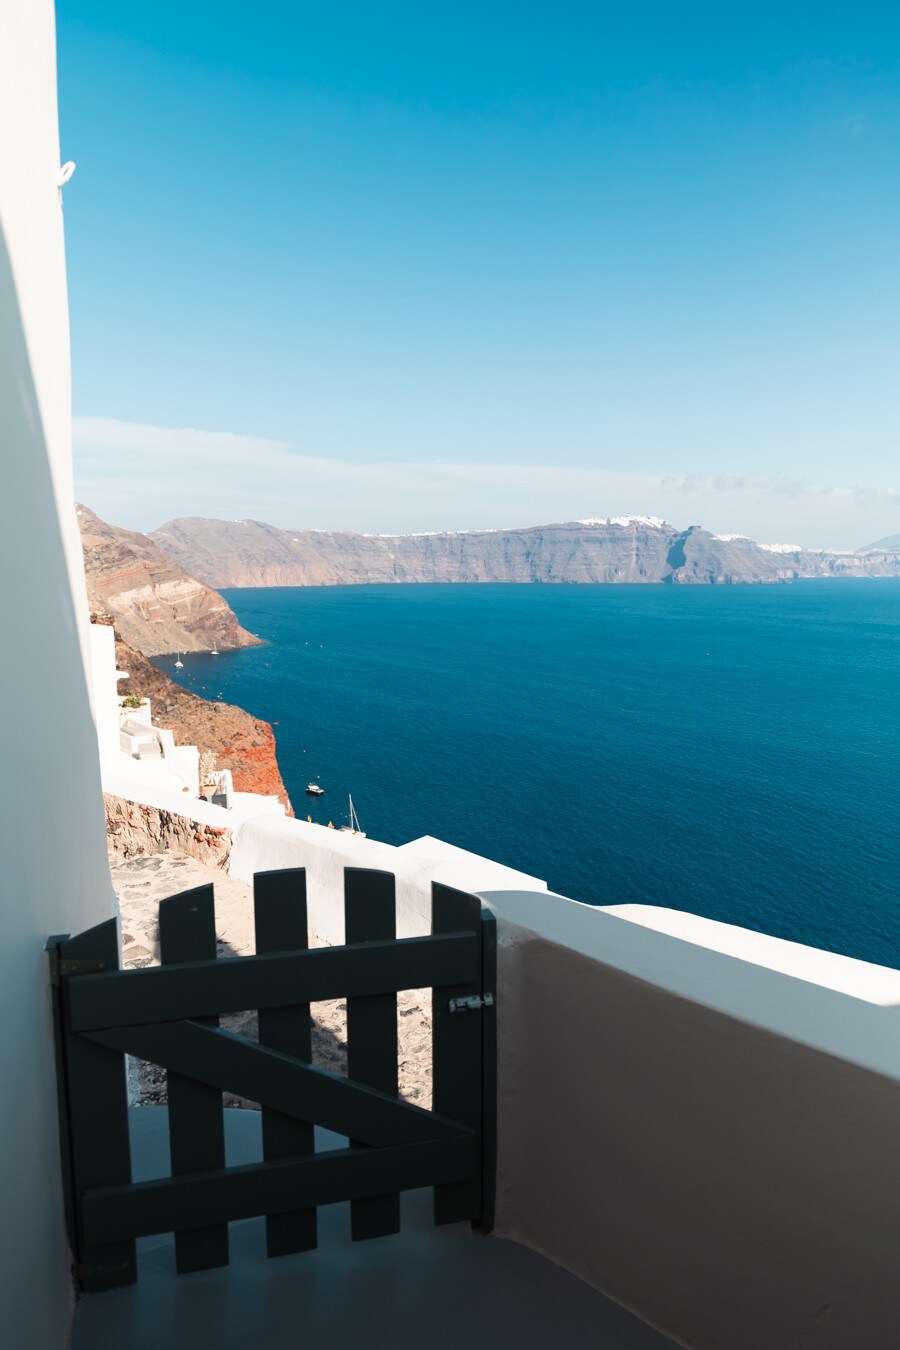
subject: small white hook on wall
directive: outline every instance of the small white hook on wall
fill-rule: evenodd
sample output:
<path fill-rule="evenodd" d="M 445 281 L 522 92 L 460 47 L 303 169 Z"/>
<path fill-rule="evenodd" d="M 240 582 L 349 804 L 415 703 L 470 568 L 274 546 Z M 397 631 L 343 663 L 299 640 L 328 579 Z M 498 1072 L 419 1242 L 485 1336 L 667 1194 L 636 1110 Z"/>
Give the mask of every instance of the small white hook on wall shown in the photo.
<path fill-rule="evenodd" d="M 62 188 L 70 179 L 74 173 L 76 168 L 76 163 L 72 161 L 68 161 L 59 168 L 57 179 L 57 184 L 60 203 L 62 202 Z"/>

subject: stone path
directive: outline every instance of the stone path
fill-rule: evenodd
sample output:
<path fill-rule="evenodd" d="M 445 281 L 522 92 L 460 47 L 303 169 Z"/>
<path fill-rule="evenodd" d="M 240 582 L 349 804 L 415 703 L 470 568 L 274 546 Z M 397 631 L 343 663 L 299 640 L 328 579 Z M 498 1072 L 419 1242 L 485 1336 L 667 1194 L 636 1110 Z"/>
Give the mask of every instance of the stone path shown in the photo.
<path fill-rule="evenodd" d="M 111 858 L 111 872 L 122 915 L 123 964 L 129 969 L 159 964 L 158 935 L 158 902 L 168 896 L 206 884 L 214 884 L 218 955 L 249 955 L 255 952 L 251 887 L 224 874 L 221 869 L 204 864 L 192 858 L 167 853 L 129 859 Z M 398 993 L 399 1082 L 401 1096 L 427 1109 L 431 1106 L 431 990 L 417 990 Z M 346 1002 L 336 1000 L 311 1004 L 313 1063 L 346 1077 Z M 133 1061 L 134 1100 L 141 1104 L 161 1104 L 166 1102 L 166 1071 L 143 1061 Z M 256 1011 L 222 1016 L 222 1027 L 256 1038 Z M 224 1092 L 224 1105 L 252 1107 L 256 1104 Z M 321 946 L 317 938 L 312 934 L 311 946 Z"/>

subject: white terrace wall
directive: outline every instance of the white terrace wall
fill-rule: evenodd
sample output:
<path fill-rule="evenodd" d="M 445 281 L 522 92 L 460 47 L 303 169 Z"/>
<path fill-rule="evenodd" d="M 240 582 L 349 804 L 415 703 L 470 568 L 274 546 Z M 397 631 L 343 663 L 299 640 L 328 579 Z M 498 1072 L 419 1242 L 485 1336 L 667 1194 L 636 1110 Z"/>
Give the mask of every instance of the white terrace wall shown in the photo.
<path fill-rule="evenodd" d="M 895 1350 L 900 1342 L 900 1007 L 899 973 L 790 946 L 720 925 L 692 924 L 690 942 L 644 926 L 681 925 L 665 912 L 618 917 L 551 895 L 484 894 L 498 916 L 499 1134 L 498 1233 L 539 1250 L 692 1350 Z"/>
<path fill-rule="evenodd" d="M 327 943 L 338 944 L 344 942 L 343 875 L 345 866 L 390 871 L 396 878 L 398 937 L 413 936 L 430 932 L 431 885 L 433 880 L 470 892 L 498 888 L 546 892 L 546 882 L 428 836 L 398 847 L 339 830 L 272 815 L 261 815 L 247 821 L 236 829 L 228 873 L 248 883 L 257 871 L 305 867 L 310 930 Z"/>
<path fill-rule="evenodd" d="M 3 710 L 2 765 L 0 769 L 0 1208 L 0 1345 L 23 1350 L 53 1350 L 66 1344 L 72 1297 L 59 1171 L 52 1039 L 44 944 L 49 934 L 84 929 L 112 913 L 96 737 L 91 715 L 77 614 L 85 609 L 71 496 L 68 341 L 62 227 L 56 180 L 59 165 L 53 0 L 4 0 L 0 7 L 0 611 L 8 639 L 0 669 L 0 706 Z"/>

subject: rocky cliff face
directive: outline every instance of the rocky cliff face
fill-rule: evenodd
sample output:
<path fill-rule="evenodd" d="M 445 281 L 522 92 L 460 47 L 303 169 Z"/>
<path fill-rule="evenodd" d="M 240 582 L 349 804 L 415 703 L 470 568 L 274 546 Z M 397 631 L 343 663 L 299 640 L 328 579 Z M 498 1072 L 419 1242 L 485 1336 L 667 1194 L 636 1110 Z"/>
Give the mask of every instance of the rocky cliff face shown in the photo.
<path fill-rule="evenodd" d="M 215 645 L 224 650 L 259 644 L 259 639 L 242 628 L 224 599 L 184 570 L 146 536 L 109 525 L 84 506 L 78 506 L 77 513 L 81 531 L 88 598 L 91 611 L 110 614 L 120 635 L 131 645 L 149 656 L 177 651 L 208 650 Z"/>
<path fill-rule="evenodd" d="M 192 819 L 189 814 L 181 814 L 129 801 L 111 794 L 104 794 L 108 848 L 110 855 L 124 859 L 164 853 L 191 857 L 206 864 L 225 869 L 229 860 L 232 842 L 232 830 L 207 825 Z"/>
<path fill-rule="evenodd" d="M 277 763 L 274 733 L 270 725 L 253 717 L 245 711 L 229 704 L 207 701 L 175 684 L 141 653 L 122 641 L 116 641 L 116 656 L 118 668 L 129 672 L 128 693 L 151 698 L 155 725 L 174 730 L 176 743 L 197 745 L 201 751 L 208 749 L 216 752 L 218 768 L 231 768 L 235 790 L 277 796 L 285 805 L 289 815 L 293 812 Z"/>
<path fill-rule="evenodd" d="M 801 577 L 900 575 L 900 555 L 886 550 L 840 554 L 819 553 L 790 546 L 763 546 L 740 536 L 716 536 L 695 525 L 683 531 L 655 518 L 625 517 L 548 525 L 516 530 L 389 536 L 284 530 L 259 522 L 184 518 L 168 522 L 150 537 L 184 569 L 214 587 L 334 585 L 397 582 L 473 582 L 572 583 L 663 582 L 673 584 L 718 584 L 783 581 Z"/>

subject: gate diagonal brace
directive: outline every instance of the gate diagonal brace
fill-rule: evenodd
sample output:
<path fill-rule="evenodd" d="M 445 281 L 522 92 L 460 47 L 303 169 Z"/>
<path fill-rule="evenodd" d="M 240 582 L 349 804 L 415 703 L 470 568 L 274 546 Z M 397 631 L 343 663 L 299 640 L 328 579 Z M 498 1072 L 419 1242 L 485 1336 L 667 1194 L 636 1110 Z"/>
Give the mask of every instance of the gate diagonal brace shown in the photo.
<path fill-rule="evenodd" d="M 345 1079 L 282 1052 L 264 1046 L 228 1031 L 187 1020 L 81 1034 L 92 1041 L 133 1055 L 213 1087 L 232 1092 L 293 1117 L 313 1122 L 373 1148 L 453 1138 L 468 1133 L 465 1126 L 382 1092 Z"/>

